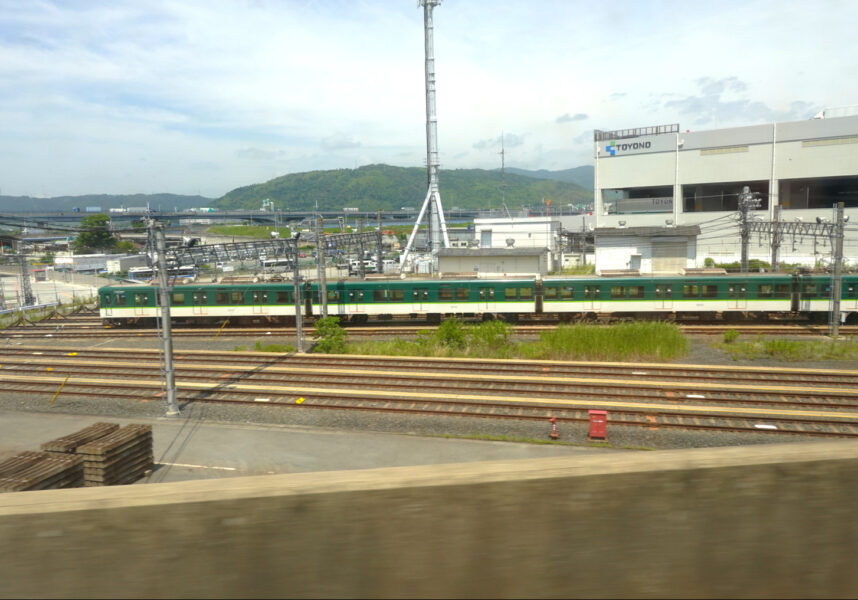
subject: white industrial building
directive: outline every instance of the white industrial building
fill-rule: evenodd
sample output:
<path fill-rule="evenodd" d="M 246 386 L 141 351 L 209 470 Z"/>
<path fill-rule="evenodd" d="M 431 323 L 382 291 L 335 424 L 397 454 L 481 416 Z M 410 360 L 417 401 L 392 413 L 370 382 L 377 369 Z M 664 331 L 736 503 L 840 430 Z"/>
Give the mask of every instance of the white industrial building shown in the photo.
<path fill-rule="evenodd" d="M 835 202 L 844 202 L 846 215 L 858 219 L 858 109 L 826 110 L 809 120 L 694 132 L 672 125 L 595 133 L 596 269 L 601 270 L 600 260 L 606 260 L 605 269 L 632 268 L 639 263 L 642 273 L 659 265 L 672 269 L 701 267 L 708 256 L 721 263 L 739 260 L 741 249 L 738 224 L 739 195 L 745 185 L 760 198 L 760 208 L 751 212 L 751 219 L 812 222 L 818 219 L 831 219 Z M 829 260 L 830 246 L 828 240 L 782 238 L 779 253 L 780 262 L 799 262 L 807 264 Z M 771 255 L 769 236 L 753 234 L 749 248 L 750 257 L 768 261 Z M 858 255 L 858 238 L 846 228 L 845 258 Z M 599 240 L 612 243 L 610 251 L 599 251 Z M 686 228 L 699 227 L 698 235 Z"/>

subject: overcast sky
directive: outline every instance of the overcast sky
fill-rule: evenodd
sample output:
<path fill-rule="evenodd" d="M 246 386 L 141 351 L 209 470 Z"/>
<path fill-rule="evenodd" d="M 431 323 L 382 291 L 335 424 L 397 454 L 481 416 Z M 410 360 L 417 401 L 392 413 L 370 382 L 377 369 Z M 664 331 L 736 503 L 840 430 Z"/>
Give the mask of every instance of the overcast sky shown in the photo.
<path fill-rule="evenodd" d="M 425 134 L 423 12 L 415 0 L 97 1 L 0 0 L 0 194 L 46 196 L 97 193 L 178 193 L 217 197 L 236 187 L 265 181 L 287 173 L 384 163 L 406 167 L 425 165 Z M 822 108 L 858 104 L 858 1 L 710 1 L 447 0 L 434 10 L 438 128 L 442 169 L 500 167 L 500 135 L 505 133 L 506 165 L 530 169 L 564 169 L 592 163 L 592 131 L 675 123 L 692 130 L 810 118 Z"/>

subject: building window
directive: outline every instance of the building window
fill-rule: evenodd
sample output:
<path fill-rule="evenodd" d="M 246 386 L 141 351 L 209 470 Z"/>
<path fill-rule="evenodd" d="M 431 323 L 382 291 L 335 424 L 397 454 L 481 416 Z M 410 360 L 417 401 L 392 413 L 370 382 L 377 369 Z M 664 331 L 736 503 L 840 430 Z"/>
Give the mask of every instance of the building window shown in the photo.
<path fill-rule="evenodd" d="M 829 178 L 803 179 L 799 180 L 781 180 L 779 187 L 780 196 L 779 201 L 784 210 L 797 209 L 829 209 L 837 202 L 844 202 L 845 208 L 858 208 L 858 177 L 833 177 Z"/>
<path fill-rule="evenodd" d="M 768 181 L 754 181 L 752 182 L 732 182 L 708 184 L 688 184 L 682 186 L 683 212 L 687 213 L 700 212 L 734 211 L 738 210 L 739 197 L 746 185 L 752 193 L 757 193 L 760 200 L 759 210 L 768 209 Z"/>
<path fill-rule="evenodd" d="M 671 213 L 673 209 L 673 186 L 657 186 L 653 187 L 647 187 L 612 189 L 602 189 L 603 213 L 608 214 L 666 213 Z"/>

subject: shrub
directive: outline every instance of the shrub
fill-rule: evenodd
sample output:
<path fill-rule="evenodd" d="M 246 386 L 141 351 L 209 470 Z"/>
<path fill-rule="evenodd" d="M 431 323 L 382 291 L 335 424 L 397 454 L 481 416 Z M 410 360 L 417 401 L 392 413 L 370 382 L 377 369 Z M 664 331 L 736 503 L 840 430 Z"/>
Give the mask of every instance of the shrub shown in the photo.
<path fill-rule="evenodd" d="M 334 316 L 328 316 L 316 321 L 315 326 L 314 339 L 318 340 L 312 352 L 338 354 L 342 354 L 347 352 L 347 334 L 339 324 L 339 318 Z"/>
<path fill-rule="evenodd" d="M 733 329 L 729 329 L 724 334 L 724 344 L 732 344 L 737 340 L 739 336 L 739 332 Z"/>

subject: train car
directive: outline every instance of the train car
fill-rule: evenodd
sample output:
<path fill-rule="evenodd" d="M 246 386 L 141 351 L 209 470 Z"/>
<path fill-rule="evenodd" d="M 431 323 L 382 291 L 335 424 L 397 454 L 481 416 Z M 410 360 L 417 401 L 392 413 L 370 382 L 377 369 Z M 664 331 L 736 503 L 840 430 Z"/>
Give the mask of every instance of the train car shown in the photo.
<path fill-rule="evenodd" d="M 432 323 L 445 315 L 480 316 L 487 318 L 499 316 L 513 321 L 517 316 L 544 313 L 555 314 L 562 319 L 593 318 L 601 315 L 638 318 L 714 318 L 719 314 L 726 320 L 748 318 L 766 318 L 772 315 L 801 315 L 818 320 L 826 318 L 830 309 L 831 279 L 828 275 L 745 274 L 737 275 L 644 277 L 628 278 L 584 277 L 550 278 L 540 281 L 530 278 L 446 280 L 442 279 L 370 280 L 351 280 L 331 282 L 326 287 L 328 313 L 355 322 L 365 322 L 371 317 L 382 319 L 398 316 L 424 316 Z M 294 322 L 295 312 L 294 288 L 291 282 L 241 284 L 186 284 L 171 291 L 171 316 L 178 321 L 212 323 L 228 318 L 243 321 Z M 106 286 L 99 290 L 101 316 L 107 323 L 118 324 L 153 319 L 159 315 L 157 286 Z M 842 279 L 841 312 L 851 322 L 858 321 L 858 275 L 846 275 Z M 301 301 L 305 315 L 318 315 L 322 311 L 318 283 L 303 284 Z"/>
<path fill-rule="evenodd" d="M 537 312 L 535 288 L 535 279 L 412 280 L 341 281 L 327 285 L 328 314 L 364 323 L 371 316 L 385 318 L 397 316 L 425 314 L 430 321 L 438 321 L 442 315 L 505 315 L 530 314 Z M 312 302 L 312 314 L 318 314 L 321 310 L 317 286 L 314 282 L 311 287 L 313 293 Z"/>

